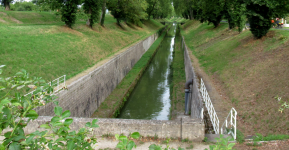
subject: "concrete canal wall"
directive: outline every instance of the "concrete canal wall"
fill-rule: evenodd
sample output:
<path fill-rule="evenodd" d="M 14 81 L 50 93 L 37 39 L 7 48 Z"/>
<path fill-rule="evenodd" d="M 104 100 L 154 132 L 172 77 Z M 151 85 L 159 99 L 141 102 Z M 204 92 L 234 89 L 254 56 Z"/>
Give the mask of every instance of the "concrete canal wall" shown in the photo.
<path fill-rule="evenodd" d="M 67 86 L 68 90 L 63 90 L 57 95 L 60 107 L 63 107 L 63 110 L 71 110 L 71 117 L 90 117 L 105 99 L 115 88 L 132 68 L 135 64 L 149 48 L 154 42 L 158 37 L 158 33 L 155 33 L 144 40 L 130 47 L 124 52 L 118 55 L 105 64 L 86 75 L 73 82 L 73 83 Z M 37 109 L 38 114 L 41 116 L 54 116 L 54 105 L 55 104 L 51 103 Z"/>

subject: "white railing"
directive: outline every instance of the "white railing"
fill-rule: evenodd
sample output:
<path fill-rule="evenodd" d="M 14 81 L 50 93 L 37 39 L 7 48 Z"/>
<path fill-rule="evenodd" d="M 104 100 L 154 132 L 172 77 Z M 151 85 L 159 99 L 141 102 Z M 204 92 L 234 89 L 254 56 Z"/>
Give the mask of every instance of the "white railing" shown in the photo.
<path fill-rule="evenodd" d="M 231 134 L 234 139 L 236 140 L 237 122 L 237 111 L 233 108 L 232 108 L 226 119 L 221 128 L 221 134 Z"/>
<path fill-rule="evenodd" d="M 64 86 L 65 88 L 66 75 L 64 75 L 48 83 L 50 86 L 54 87 L 53 93 L 55 94 L 56 93 L 62 89 Z M 30 94 L 34 94 L 33 93 L 36 89 L 30 92 L 23 96 L 26 96 Z"/>
<path fill-rule="evenodd" d="M 219 120 L 217 115 L 210 98 L 205 86 L 205 85 L 202 79 L 201 80 L 201 85 L 200 89 L 203 100 L 205 103 L 205 105 L 208 111 L 208 113 L 210 117 L 211 122 L 212 122 L 215 133 L 215 134 L 219 134 Z"/>

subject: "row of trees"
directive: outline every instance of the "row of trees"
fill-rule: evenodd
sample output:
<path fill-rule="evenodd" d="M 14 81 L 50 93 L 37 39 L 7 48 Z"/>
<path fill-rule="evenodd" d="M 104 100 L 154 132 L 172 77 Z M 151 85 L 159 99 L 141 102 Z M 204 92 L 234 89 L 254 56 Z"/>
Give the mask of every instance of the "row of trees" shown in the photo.
<path fill-rule="evenodd" d="M 280 17 L 285 17 L 289 12 L 289 0 L 173 0 L 176 14 L 188 19 L 196 19 L 202 22 L 206 22 L 213 23 L 216 28 L 220 23 L 223 18 L 228 20 L 229 28 L 231 29 L 237 27 L 241 33 L 247 20 L 249 22 L 252 34 L 257 38 L 262 38 L 260 37 L 265 36 L 273 24 L 269 21 L 273 18 Z"/>
<path fill-rule="evenodd" d="M 39 9 L 43 11 L 52 10 L 60 10 L 62 22 L 63 20 L 67 26 L 71 27 L 75 23 L 78 7 L 83 7 L 84 11 L 88 16 L 88 20 L 87 23 L 90 27 L 101 18 L 101 25 L 103 26 L 106 10 L 108 9 L 117 21 L 118 25 L 122 21 L 129 22 L 141 26 L 143 20 L 150 19 L 151 17 L 156 18 L 165 18 L 171 16 L 174 8 L 173 7 L 170 0 L 31 0 Z M 4 5 L 6 10 L 10 10 L 10 4 L 14 0 L 0 0 L 2 5 Z"/>

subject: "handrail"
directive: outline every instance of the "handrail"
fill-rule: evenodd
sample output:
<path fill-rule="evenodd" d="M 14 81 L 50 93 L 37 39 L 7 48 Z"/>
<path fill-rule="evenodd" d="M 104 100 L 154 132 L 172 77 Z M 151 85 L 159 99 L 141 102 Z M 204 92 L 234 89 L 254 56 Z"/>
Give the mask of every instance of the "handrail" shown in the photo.
<path fill-rule="evenodd" d="M 53 93 L 55 94 L 56 93 L 62 89 L 65 85 L 66 79 L 66 75 L 64 75 L 56 79 L 51 81 L 51 82 L 48 83 L 49 85 L 54 87 Z M 36 89 L 24 95 L 25 96 L 30 95 L 28 94 L 33 94 L 34 91 L 36 91 Z"/>
<path fill-rule="evenodd" d="M 221 128 L 221 134 L 231 134 L 236 141 L 236 137 L 237 133 L 236 134 L 237 128 L 237 111 L 233 108 L 232 108 L 229 113 L 226 119 Z M 229 122 L 229 126 L 228 123 L 228 119 L 230 119 Z"/>
<path fill-rule="evenodd" d="M 215 134 L 219 134 L 219 120 L 217 115 L 210 98 L 205 86 L 205 85 L 202 79 L 201 80 L 201 87 L 200 89 L 202 97 L 209 114 L 211 122 L 212 122 L 215 133 Z"/>

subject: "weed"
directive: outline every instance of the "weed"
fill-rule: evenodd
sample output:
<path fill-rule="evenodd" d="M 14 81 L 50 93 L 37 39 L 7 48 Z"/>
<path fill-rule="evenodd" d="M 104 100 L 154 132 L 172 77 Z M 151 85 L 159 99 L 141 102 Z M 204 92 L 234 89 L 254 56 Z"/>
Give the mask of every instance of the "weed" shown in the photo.
<path fill-rule="evenodd" d="M 186 147 L 186 149 L 193 149 L 193 145 L 190 145 L 190 147 Z"/>
<path fill-rule="evenodd" d="M 214 145 L 210 145 L 210 150 L 215 150 L 213 149 L 220 150 L 218 149 L 222 150 L 224 149 L 228 150 L 231 150 L 235 144 L 236 143 L 230 143 L 228 142 L 234 140 L 233 138 L 229 137 L 225 138 L 222 136 L 225 136 L 221 134 L 220 137 L 221 138 L 215 138 L 217 141 L 218 142 Z M 206 148 L 205 150 L 207 150 Z"/>
<path fill-rule="evenodd" d="M 208 138 L 206 136 L 203 141 L 203 142 L 207 142 L 208 140 Z"/>
<path fill-rule="evenodd" d="M 154 137 L 155 141 L 156 140 L 159 138 L 157 134 L 155 134 Z"/>
<path fill-rule="evenodd" d="M 142 141 L 140 141 L 139 144 L 144 144 L 144 142 Z"/>
<path fill-rule="evenodd" d="M 281 134 L 273 135 L 269 135 L 265 137 L 261 134 L 257 133 L 256 136 L 253 137 L 253 140 L 256 141 L 267 141 L 278 140 L 282 140 L 289 139 L 289 135 L 279 135 Z"/>
<path fill-rule="evenodd" d="M 187 138 L 183 139 L 182 138 L 182 142 L 189 142 L 189 139 Z"/>
<path fill-rule="evenodd" d="M 235 98 L 234 98 L 232 99 L 232 103 L 236 104 L 237 106 L 239 102 L 239 100 Z"/>
<path fill-rule="evenodd" d="M 108 133 L 103 135 L 100 137 L 107 138 L 114 137 L 114 135 L 110 133 Z"/>

